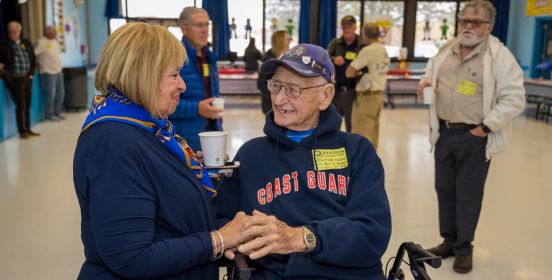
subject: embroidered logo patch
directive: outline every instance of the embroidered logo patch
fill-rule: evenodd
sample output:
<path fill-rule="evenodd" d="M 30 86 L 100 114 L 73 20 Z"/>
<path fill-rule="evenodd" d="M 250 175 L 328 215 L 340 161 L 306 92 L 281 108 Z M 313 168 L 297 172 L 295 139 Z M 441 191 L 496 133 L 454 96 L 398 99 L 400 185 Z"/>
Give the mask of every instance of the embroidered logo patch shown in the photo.
<path fill-rule="evenodd" d="M 347 154 L 345 148 L 341 148 L 337 149 L 317 149 L 312 151 L 313 157 L 314 162 L 316 166 L 315 167 L 317 171 L 331 170 L 334 169 L 342 169 L 348 166 Z"/>

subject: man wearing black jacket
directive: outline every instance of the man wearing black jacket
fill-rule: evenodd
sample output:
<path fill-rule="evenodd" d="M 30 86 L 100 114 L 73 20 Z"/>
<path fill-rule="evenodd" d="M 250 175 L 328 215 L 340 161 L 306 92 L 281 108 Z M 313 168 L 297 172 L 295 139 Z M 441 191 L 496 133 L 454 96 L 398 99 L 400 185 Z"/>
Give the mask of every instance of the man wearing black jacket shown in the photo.
<path fill-rule="evenodd" d="M 352 127 L 352 123 L 351 119 L 353 102 L 355 98 L 355 92 L 356 78 L 348 78 L 345 76 L 345 72 L 350 63 L 355 59 L 360 49 L 360 43 L 359 36 L 355 33 L 357 27 L 355 17 L 348 15 L 341 19 L 342 36 L 334 39 L 330 42 L 327 49 L 334 65 L 336 70 L 336 93 L 332 101 L 338 113 L 343 117 L 345 117 L 346 131 L 351 133 Z"/>
<path fill-rule="evenodd" d="M 40 134 L 32 131 L 30 128 L 30 108 L 32 96 L 32 82 L 35 66 L 35 57 L 32 43 L 27 39 L 21 37 L 22 26 L 19 22 L 13 21 L 8 23 L 7 27 L 9 40 L 2 42 L 0 57 L 0 63 L 4 64 L 3 78 L 7 87 L 16 106 L 16 118 L 18 130 L 21 138 L 25 139 L 31 136 L 39 136 Z"/>

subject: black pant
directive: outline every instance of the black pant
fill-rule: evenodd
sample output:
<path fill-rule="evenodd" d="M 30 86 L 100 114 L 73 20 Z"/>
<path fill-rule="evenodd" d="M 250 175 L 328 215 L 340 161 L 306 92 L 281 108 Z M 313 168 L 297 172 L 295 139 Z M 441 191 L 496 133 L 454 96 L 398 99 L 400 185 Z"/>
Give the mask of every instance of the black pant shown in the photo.
<path fill-rule="evenodd" d="M 32 95 L 32 80 L 29 75 L 18 77 L 14 77 L 13 82 L 8 85 L 10 92 L 11 97 L 16 106 L 16 110 L 15 111 L 18 130 L 20 134 L 30 131 L 30 110 Z"/>
<path fill-rule="evenodd" d="M 439 207 L 440 234 L 445 240 L 445 244 L 451 247 L 455 255 L 471 255 L 473 251 L 472 243 L 480 214 L 485 182 L 490 164 L 485 155 L 487 137 L 478 137 L 471 134 L 468 129 L 459 129 L 453 130 L 441 125 L 440 130 L 440 136 L 435 149 L 435 183 Z"/>
<path fill-rule="evenodd" d="M 355 90 L 353 89 L 343 91 L 338 88 L 332 100 L 336 110 L 342 117 L 345 117 L 345 121 L 346 127 L 347 132 L 351 132 L 352 127 L 352 123 L 351 119 L 353 103 L 355 98 Z"/>

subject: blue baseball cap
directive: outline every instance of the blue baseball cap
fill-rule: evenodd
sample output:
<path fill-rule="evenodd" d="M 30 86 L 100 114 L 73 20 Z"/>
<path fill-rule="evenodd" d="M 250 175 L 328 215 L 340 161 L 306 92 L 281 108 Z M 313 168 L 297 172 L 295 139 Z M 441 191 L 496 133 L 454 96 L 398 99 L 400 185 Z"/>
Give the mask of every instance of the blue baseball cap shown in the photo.
<path fill-rule="evenodd" d="M 324 48 L 311 44 L 300 44 L 295 46 L 288 51 L 280 58 L 271 59 L 262 64 L 260 69 L 260 73 L 267 76 L 269 80 L 279 66 L 284 65 L 289 67 L 301 76 L 314 77 L 320 76 L 324 78 L 330 83 L 335 84 L 335 68 L 329 56 L 329 53 Z"/>

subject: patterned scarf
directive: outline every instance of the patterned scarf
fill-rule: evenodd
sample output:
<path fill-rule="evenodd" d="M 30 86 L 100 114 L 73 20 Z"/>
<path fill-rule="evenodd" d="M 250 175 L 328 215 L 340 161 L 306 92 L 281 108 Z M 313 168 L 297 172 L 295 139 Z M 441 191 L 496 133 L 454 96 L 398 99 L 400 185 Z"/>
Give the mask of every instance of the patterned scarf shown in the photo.
<path fill-rule="evenodd" d="M 107 96 L 95 96 L 93 100 L 91 109 L 82 127 L 81 134 L 85 132 L 90 127 L 101 122 L 110 121 L 122 122 L 142 128 L 152 134 L 167 148 L 181 159 L 189 169 L 193 171 L 202 184 L 210 198 L 216 196 L 216 190 L 206 171 L 200 162 L 199 162 L 195 153 L 188 145 L 185 139 L 174 133 L 172 123 L 164 119 L 155 119 L 142 107 L 134 103 L 125 97 L 121 92 L 114 88 L 112 88 Z"/>

